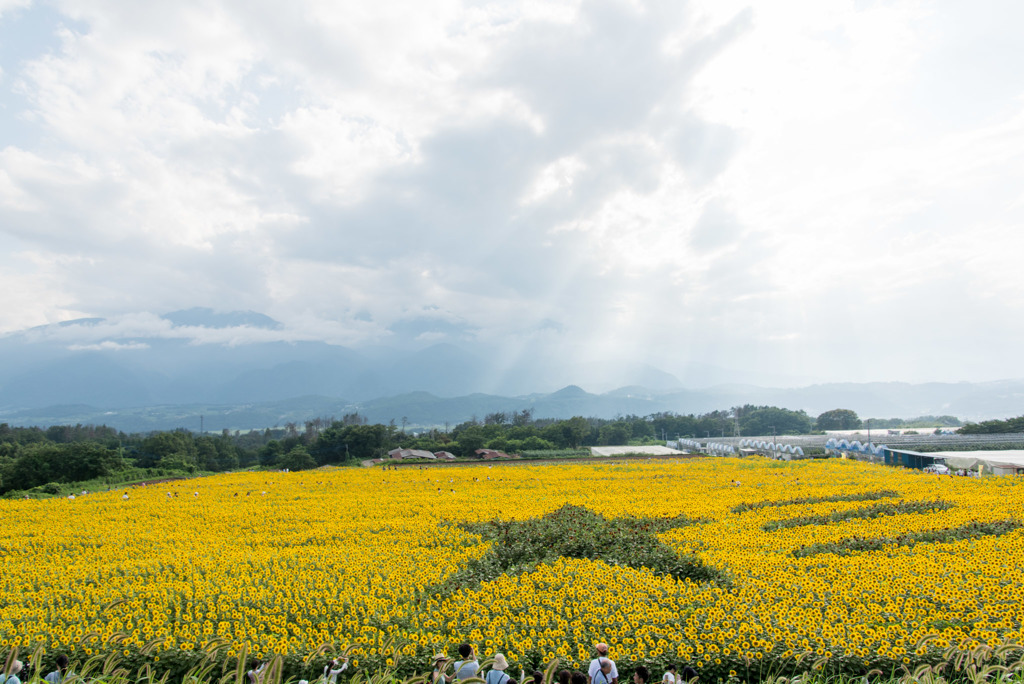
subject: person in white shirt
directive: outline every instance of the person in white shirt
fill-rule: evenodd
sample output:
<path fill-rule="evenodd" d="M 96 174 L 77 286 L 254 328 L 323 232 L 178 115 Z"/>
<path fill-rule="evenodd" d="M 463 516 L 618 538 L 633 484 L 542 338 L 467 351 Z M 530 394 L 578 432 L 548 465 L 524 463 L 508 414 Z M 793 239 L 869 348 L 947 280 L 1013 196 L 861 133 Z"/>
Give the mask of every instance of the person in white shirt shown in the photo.
<path fill-rule="evenodd" d="M 608 645 L 602 642 L 595 645 L 597 657 L 591 661 L 588 670 L 588 684 L 618 684 L 618 680 L 619 676 L 615 662 L 608 657 Z"/>
<path fill-rule="evenodd" d="M 667 670 L 664 674 L 662 680 L 663 684 L 678 684 L 678 681 L 676 673 L 677 669 L 674 664 L 670 664 L 667 668 Z"/>
<path fill-rule="evenodd" d="M 348 657 L 342 657 L 341 659 L 335 658 L 326 664 L 321 681 L 324 684 L 336 684 L 338 675 L 348 668 Z"/>
<path fill-rule="evenodd" d="M 268 664 L 267 660 L 259 663 L 257 667 L 251 669 L 246 673 L 251 684 L 262 684 L 263 676 Z"/>

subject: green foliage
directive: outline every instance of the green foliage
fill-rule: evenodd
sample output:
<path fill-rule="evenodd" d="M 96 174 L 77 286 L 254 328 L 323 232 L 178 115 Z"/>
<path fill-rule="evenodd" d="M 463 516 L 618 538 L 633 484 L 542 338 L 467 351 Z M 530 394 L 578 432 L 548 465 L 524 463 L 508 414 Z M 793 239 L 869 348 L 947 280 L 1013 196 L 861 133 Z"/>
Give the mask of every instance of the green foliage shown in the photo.
<path fill-rule="evenodd" d="M 477 449 L 483 448 L 487 440 L 487 435 L 482 426 L 472 425 L 460 431 L 455 443 L 455 455 L 467 458 L 474 457 Z"/>
<path fill-rule="evenodd" d="M 810 516 L 804 516 L 788 519 L 771 521 L 763 525 L 762 530 L 771 531 L 803 526 L 816 525 L 855 519 L 873 519 L 904 514 L 927 513 L 951 509 L 955 504 L 939 500 L 936 501 L 906 501 L 895 503 L 882 503 L 860 508 L 843 511 L 837 511 L 830 514 Z"/>
<path fill-rule="evenodd" d="M 103 491 L 157 479 L 181 479 L 194 473 L 156 468 L 141 468 L 127 467 L 103 476 L 87 480 L 64 483 L 56 482 L 48 483 L 25 490 L 10 490 L 0 496 L 5 499 L 14 498 L 49 498 L 53 496 L 66 496 L 70 494 L 79 495 L 82 491 L 91 492 Z"/>
<path fill-rule="evenodd" d="M 746 406 L 738 411 L 739 415 L 740 433 L 745 436 L 776 434 L 780 435 L 787 434 L 806 434 L 811 432 L 812 426 L 810 417 L 803 411 L 792 411 L 787 409 L 767 406 L 761 407 Z"/>
<path fill-rule="evenodd" d="M 590 425 L 586 419 L 580 416 L 576 416 L 566 421 L 561 421 L 561 428 L 566 442 L 570 447 L 575 449 L 581 445 L 590 430 Z"/>
<path fill-rule="evenodd" d="M 194 438 L 191 433 L 181 430 L 176 431 L 155 433 L 144 439 L 139 448 L 138 462 L 140 466 L 149 467 L 158 465 L 165 468 L 181 469 L 197 466 L 197 451 Z"/>
<path fill-rule="evenodd" d="M 195 439 L 197 454 L 197 460 L 199 467 L 205 470 L 216 472 L 230 470 L 238 467 L 239 463 L 238 452 L 231 439 L 227 435 L 213 436 L 204 435 Z"/>
<path fill-rule="evenodd" d="M 960 434 L 982 434 L 1005 433 L 1017 433 L 1024 432 L 1024 416 L 1003 420 L 991 420 L 978 423 L 968 423 L 956 431 Z"/>
<path fill-rule="evenodd" d="M 318 464 L 340 463 L 352 460 L 357 461 L 380 457 L 388 451 L 394 431 L 394 427 L 377 424 L 347 424 L 343 421 L 335 421 L 318 435 L 315 442 L 309 447 L 310 453 Z M 295 445 L 288 445 L 288 450 Z"/>
<path fill-rule="evenodd" d="M 850 430 L 860 428 L 862 423 L 856 412 L 848 409 L 835 409 L 820 414 L 815 421 L 815 428 L 818 430 Z"/>
<path fill-rule="evenodd" d="M 632 435 L 632 428 L 622 420 L 600 427 L 600 438 L 601 444 L 611 446 L 619 446 L 628 444 Z"/>
<path fill-rule="evenodd" d="M 285 456 L 281 458 L 278 465 L 282 468 L 286 468 L 292 471 L 298 471 L 311 469 L 316 467 L 316 462 L 305 447 L 297 445 L 288 452 Z"/>
<path fill-rule="evenodd" d="M 917 427 L 924 428 L 937 426 L 944 427 L 959 427 L 963 425 L 962 421 L 954 416 L 946 415 L 935 416 L 931 415 L 917 417 L 904 422 L 904 427 Z"/>
<path fill-rule="evenodd" d="M 956 416 L 944 415 L 937 416 L 927 415 L 910 419 L 892 418 L 888 419 L 874 418 L 865 419 L 862 424 L 863 428 L 880 429 L 891 429 L 941 427 L 959 427 L 964 424 Z"/>
<path fill-rule="evenodd" d="M 867 501 L 898 497 L 899 493 L 893 490 L 877 490 L 879 491 L 836 495 L 821 497 L 806 497 L 775 501 L 763 501 L 751 503 L 742 503 L 730 509 L 734 513 L 741 513 L 768 507 L 778 507 L 791 505 L 810 504 L 829 502 Z"/>
<path fill-rule="evenodd" d="M 259 464 L 268 467 L 276 467 L 281 458 L 284 456 L 284 449 L 282 443 L 276 440 L 271 440 L 259 450 Z"/>
<path fill-rule="evenodd" d="M 91 442 L 53 443 L 44 441 L 16 447 L 12 452 L 15 456 L 0 460 L 0 492 L 31 489 L 47 483 L 67 483 L 90 479 L 107 475 L 123 466 L 119 451 Z"/>
<path fill-rule="evenodd" d="M 797 558 L 826 553 L 844 556 L 858 552 L 883 550 L 888 547 L 899 546 L 912 546 L 918 543 L 946 543 L 989 536 L 999 536 L 1024 527 L 1024 523 L 1013 519 L 1000 521 L 986 522 L 975 521 L 958 527 L 922 531 L 889 537 L 869 538 L 852 537 L 835 542 L 806 545 L 794 550 L 791 555 Z"/>
<path fill-rule="evenodd" d="M 480 582 L 492 580 L 504 574 L 512 575 L 530 571 L 538 564 L 552 562 L 561 557 L 601 560 L 610 564 L 637 568 L 644 567 L 676 577 L 702 581 L 724 582 L 726 578 L 722 572 L 706 565 L 696 557 L 680 555 L 656 538 L 658 533 L 698 522 L 681 515 L 671 518 L 644 518 L 628 517 L 608 519 L 583 507 L 568 504 L 542 517 L 523 521 L 507 521 L 495 520 L 479 523 L 461 523 L 457 526 L 494 544 L 483 557 L 469 561 L 465 567 L 446 580 L 440 589 L 442 593 Z"/>

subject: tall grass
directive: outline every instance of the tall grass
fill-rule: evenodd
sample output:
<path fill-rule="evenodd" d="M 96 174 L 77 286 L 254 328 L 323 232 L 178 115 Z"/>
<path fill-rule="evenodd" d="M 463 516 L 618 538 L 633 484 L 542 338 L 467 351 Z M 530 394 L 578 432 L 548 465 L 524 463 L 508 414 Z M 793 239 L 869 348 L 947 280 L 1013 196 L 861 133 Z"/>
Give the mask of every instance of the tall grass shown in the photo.
<path fill-rule="evenodd" d="M 864 673 L 836 671 L 837 665 L 827 658 L 811 661 L 809 657 L 800 656 L 787 663 L 769 663 L 757 673 L 729 671 L 727 676 L 708 679 L 698 676 L 688 684 L 918 684 L 1024 684 L 1024 648 L 1017 644 L 994 646 L 982 644 L 971 650 L 954 646 L 935 652 L 934 663 L 906 666 L 886 672 L 877 669 Z M 279 655 L 263 659 L 264 666 L 257 676 L 251 668 L 249 654 L 244 650 L 233 657 L 225 657 L 226 642 L 215 640 L 206 646 L 189 668 L 157 667 L 148 660 L 137 666 L 129 665 L 119 649 L 107 650 L 80 662 L 73 662 L 61 684 L 296 684 L 305 680 L 316 684 L 331 653 L 346 654 L 347 650 L 324 644 L 301 660 L 301 676 Z M 376 672 L 354 671 L 345 684 L 432 684 L 430 667 L 424 663 L 423 670 L 403 677 L 398 672 L 409 672 L 417 663 L 402 663 L 402 645 L 392 637 L 381 646 L 392 665 Z M 14 661 L 25 655 L 30 677 L 21 676 L 23 684 L 45 684 L 44 675 L 54 669 L 54 659 L 40 647 L 29 653 L 19 654 L 19 647 L 13 647 L 6 655 L 0 681 L 5 681 Z M 544 664 L 543 684 L 555 684 L 562 663 L 556 658 Z M 161 643 L 157 641 L 142 647 L 141 655 L 151 655 Z M 482 677 L 462 679 L 460 684 L 485 684 Z M 938 635 L 930 635 L 915 646 L 919 651 Z M 108 645 L 116 647 L 124 634 L 108 638 Z M 620 682 L 626 684 L 633 678 L 624 670 L 620 674 Z M 493 663 L 493 658 L 480 662 L 481 673 Z M 451 674 L 453 662 L 449 660 L 442 671 Z M 655 682 L 661 677 L 653 670 L 650 675 Z M 83 640 L 98 638 L 96 633 L 84 636 Z"/>

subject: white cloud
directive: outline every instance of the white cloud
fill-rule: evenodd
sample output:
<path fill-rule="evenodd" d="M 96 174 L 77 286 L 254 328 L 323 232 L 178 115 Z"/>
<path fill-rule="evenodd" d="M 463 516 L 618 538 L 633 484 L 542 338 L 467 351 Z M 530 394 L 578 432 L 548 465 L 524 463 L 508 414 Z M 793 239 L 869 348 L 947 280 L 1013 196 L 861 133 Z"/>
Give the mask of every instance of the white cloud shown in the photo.
<path fill-rule="evenodd" d="M 96 314 L 114 322 L 65 332 L 69 346 L 172 336 L 207 345 L 316 339 L 347 345 L 387 343 L 431 306 L 439 327 L 414 334 L 424 343 L 461 336 L 516 353 L 541 343 L 553 354 L 595 359 L 636 355 L 669 369 L 700 361 L 744 367 L 768 364 L 795 375 L 833 378 L 926 377 L 939 357 L 945 377 L 1024 375 L 1024 367 L 969 359 L 974 334 L 1012 340 L 1024 333 L 1019 267 L 1024 145 L 1024 58 L 1015 43 L 1016 5 L 998 2 L 1000 12 L 927 3 L 713 2 L 413 2 L 346 6 L 335 3 L 183 2 L 157 6 L 110 0 L 58 3 L 57 48 L 0 64 L 3 88 L 16 89 L 25 110 L 9 112 L 36 134 L 0 150 L 1 331 Z M 195 306 L 262 311 L 286 323 L 283 330 L 171 328 L 151 313 Z M 953 310 L 967 332 L 932 337 L 935 350 L 923 355 L 894 349 L 875 335 L 855 339 L 823 332 L 848 325 L 878 331 L 941 320 Z M 37 10 L 25 3 L 0 0 L 0 23 Z"/>
<path fill-rule="evenodd" d="M 556 192 L 563 191 L 571 193 L 574 177 L 585 168 L 585 164 L 576 156 L 568 156 L 559 159 L 543 168 L 521 201 L 522 204 L 531 204 L 544 199 Z"/>
<path fill-rule="evenodd" d="M 0 18 L 3 18 L 4 15 L 16 10 L 26 8 L 31 6 L 33 0 L 0 0 Z"/>
<path fill-rule="evenodd" d="M 107 340 L 100 343 L 94 344 L 73 344 L 68 346 L 68 349 L 74 351 L 116 351 L 149 349 L 150 345 L 140 342 L 120 343 Z"/>

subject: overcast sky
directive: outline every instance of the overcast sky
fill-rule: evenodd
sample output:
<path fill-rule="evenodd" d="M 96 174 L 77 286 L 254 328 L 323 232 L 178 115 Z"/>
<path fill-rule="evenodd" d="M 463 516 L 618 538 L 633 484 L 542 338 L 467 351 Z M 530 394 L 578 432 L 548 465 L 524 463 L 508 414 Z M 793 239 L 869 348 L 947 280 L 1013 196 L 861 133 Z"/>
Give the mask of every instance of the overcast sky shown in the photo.
<path fill-rule="evenodd" d="M 1024 254 L 1024 2 L 628 1 L 365 2 L 230 0 L 139 2 L 124 0 L 0 0 L 0 333 L 87 316 L 106 317 L 140 339 L 166 332 L 154 315 L 196 306 L 264 312 L 284 325 L 253 338 L 316 339 L 347 346 L 450 343 L 492 349 L 499 362 L 530 354 L 602 363 L 632 357 L 681 376 L 700 364 L 802 380 L 980 380 L 1024 376 L 1024 281 L 1020 263 Z"/>

